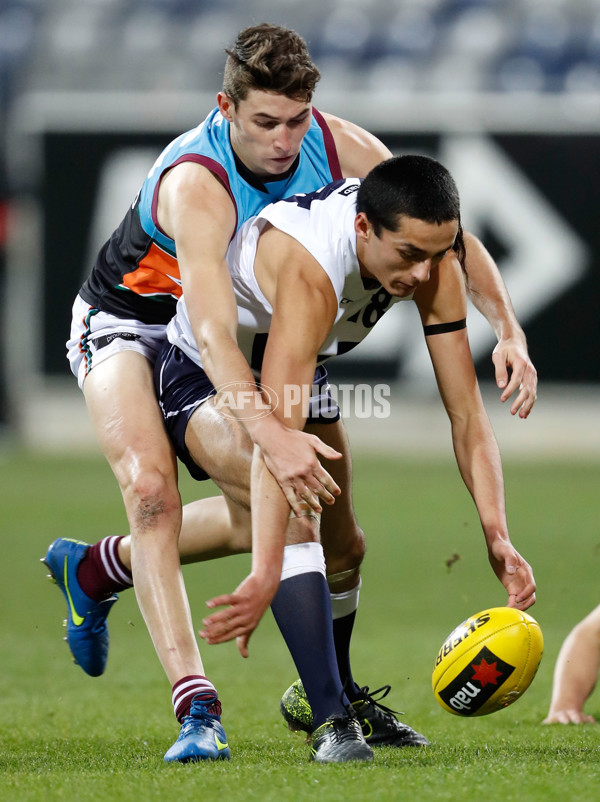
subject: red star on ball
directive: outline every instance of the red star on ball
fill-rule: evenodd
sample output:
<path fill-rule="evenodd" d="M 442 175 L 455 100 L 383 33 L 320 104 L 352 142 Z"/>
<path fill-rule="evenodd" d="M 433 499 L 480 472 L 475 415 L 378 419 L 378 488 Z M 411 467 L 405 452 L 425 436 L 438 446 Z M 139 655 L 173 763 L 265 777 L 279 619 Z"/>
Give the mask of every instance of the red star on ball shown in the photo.
<path fill-rule="evenodd" d="M 474 671 L 473 680 L 477 680 L 481 685 L 483 687 L 489 683 L 497 685 L 498 677 L 502 676 L 502 672 L 498 671 L 496 667 L 498 662 L 494 662 L 489 665 L 483 657 L 479 665 L 471 664 Z"/>

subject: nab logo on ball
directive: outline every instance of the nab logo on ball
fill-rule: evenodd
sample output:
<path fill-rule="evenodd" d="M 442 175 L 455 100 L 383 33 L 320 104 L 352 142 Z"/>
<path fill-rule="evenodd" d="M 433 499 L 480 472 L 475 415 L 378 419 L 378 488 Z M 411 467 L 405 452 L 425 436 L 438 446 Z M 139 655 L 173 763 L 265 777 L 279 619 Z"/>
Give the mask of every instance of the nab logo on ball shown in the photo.
<path fill-rule="evenodd" d="M 444 700 L 449 707 L 463 715 L 472 715 L 480 709 L 514 672 L 515 667 L 504 661 L 490 651 L 487 647 L 483 647 L 472 662 L 445 688 L 439 692 L 440 697 Z"/>
<path fill-rule="evenodd" d="M 438 702 L 445 710 L 456 715 L 470 717 L 485 715 L 506 707 L 518 699 L 529 686 L 534 677 L 540 662 L 543 650 L 543 637 L 538 623 L 529 615 L 513 608 L 501 607 L 482 611 L 472 616 L 455 628 L 445 640 L 436 657 L 432 679 L 433 691 Z"/>

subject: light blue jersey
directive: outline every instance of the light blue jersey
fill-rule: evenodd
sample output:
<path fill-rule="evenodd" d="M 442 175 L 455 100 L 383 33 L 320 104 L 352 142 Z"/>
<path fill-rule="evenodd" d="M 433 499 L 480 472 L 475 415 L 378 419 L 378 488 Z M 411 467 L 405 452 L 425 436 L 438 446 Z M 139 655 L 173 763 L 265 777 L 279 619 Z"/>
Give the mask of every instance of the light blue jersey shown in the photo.
<path fill-rule="evenodd" d="M 216 107 L 199 126 L 179 136 L 168 145 L 156 161 L 143 184 L 138 196 L 121 224 L 101 250 L 96 263 L 80 294 L 92 306 L 121 317 L 133 318 L 145 323 L 166 323 L 174 313 L 176 302 L 182 293 L 181 282 L 174 241 L 159 228 L 157 220 L 158 189 L 164 172 L 181 163 L 191 161 L 203 165 L 220 179 L 229 193 L 236 212 L 236 231 L 249 219 L 271 203 L 294 194 L 313 191 L 341 177 L 341 170 L 333 137 L 321 114 L 315 109 L 296 161 L 280 180 L 262 181 L 254 175 L 235 157 L 230 141 L 230 125 Z"/>

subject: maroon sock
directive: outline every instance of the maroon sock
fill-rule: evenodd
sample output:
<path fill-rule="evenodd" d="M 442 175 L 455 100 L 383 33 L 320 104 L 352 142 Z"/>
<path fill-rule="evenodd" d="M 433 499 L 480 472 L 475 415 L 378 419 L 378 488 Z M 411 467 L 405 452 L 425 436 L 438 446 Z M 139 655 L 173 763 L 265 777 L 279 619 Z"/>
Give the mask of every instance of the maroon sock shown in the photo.
<path fill-rule="evenodd" d="M 172 688 L 172 699 L 174 712 L 177 719 L 181 724 L 185 716 L 189 715 L 192 701 L 196 697 L 207 702 L 213 700 L 213 704 L 207 708 L 208 712 L 221 716 L 221 704 L 217 697 L 217 692 L 213 684 L 204 675 L 187 675 L 175 683 Z"/>
<path fill-rule="evenodd" d="M 118 536 L 110 536 L 89 547 L 77 570 L 77 577 L 83 592 L 93 600 L 99 602 L 109 597 L 114 593 L 132 587 L 133 583 L 131 571 L 123 564 L 118 555 L 118 544 L 122 538 Z"/>

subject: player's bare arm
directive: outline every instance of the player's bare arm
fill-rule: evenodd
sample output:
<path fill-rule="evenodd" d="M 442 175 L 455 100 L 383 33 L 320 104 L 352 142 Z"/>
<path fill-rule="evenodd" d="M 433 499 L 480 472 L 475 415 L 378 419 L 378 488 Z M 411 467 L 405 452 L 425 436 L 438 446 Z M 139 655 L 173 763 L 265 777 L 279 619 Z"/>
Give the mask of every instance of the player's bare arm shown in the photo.
<path fill-rule="evenodd" d="M 502 403 L 514 396 L 510 409 L 511 414 L 524 419 L 530 414 L 537 397 L 537 373 L 528 353 L 526 337 L 516 318 L 512 304 L 503 281 L 493 259 L 483 245 L 474 235 L 465 233 L 466 260 L 468 275 L 468 290 L 470 299 L 491 325 L 498 339 L 492 358 L 498 387 L 502 389 L 501 399 Z"/>
<path fill-rule="evenodd" d="M 237 382 L 249 387 L 254 386 L 254 376 L 236 343 L 237 313 L 232 285 L 225 258 L 230 239 L 235 229 L 235 211 L 227 192 L 219 180 L 203 166 L 189 162 L 174 167 L 162 180 L 159 195 L 158 220 L 164 231 L 175 240 L 182 283 L 189 315 L 206 372 L 215 387 Z M 263 405 L 263 400 L 258 392 L 246 396 L 248 407 L 237 410 L 253 441 L 260 445 L 270 470 L 285 489 L 288 502 L 293 509 L 300 509 L 301 499 L 296 491 L 308 484 L 314 491 L 310 501 L 320 511 L 320 501 L 331 504 L 340 489 L 317 459 L 317 453 L 329 458 L 337 458 L 339 454 L 314 436 L 298 432 L 289 432 L 272 416 L 252 415 L 253 409 Z"/>
<path fill-rule="evenodd" d="M 302 387 L 310 394 L 318 352 L 334 322 L 337 302 L 330 280 L 317 262 L 300 243 L 273 227 L 261 235 L 255 266 L 255 273 L 261 289 L 273 307 L 273 315 L 261 373 L 261 381 L 274 390 L 280 402 L 274 413 L 287 427 L 300 431 L 306 423 L 306 407 L 301 403 L 285 403 L 291 388 Z M 252 468 L 252 571 L 232 594 L 217 597 L 208 602 L 211 607 L 227 605 L 227 609 L 212 614 L 203 621 L 204 630 L 199 634 L 213 644 L 236 638 L 241 655 L 248 656 L 248 641 L 277 590 L 279 582 L 290 507 L 267 469 L 259 449 L 255 449 Z M 305 526 L 300 533 L 309 538 L 315 535 Z M 307 486 L 303 498 L 307 501 L 311 491 Z M 311 512 L 307 504 L 303 513 Z"/>
<path fill-rule="evenodd" d="M 480 519 L 492 568 L 508 592 L 508 606 L 526 609 L 535 602 L 535 584 L 531 568 L 511 544 L 506 519 L 503 476 L 499 450 L 481 398 L 468 341 L 466 328 L 450 329 L 466 317 L 466 299 L 460 265 L 454 255 L 449 253 L 432 274 L 429 282 L 418 287 L 414 295 L 425 330 L 426 339 L 440 393 L 452 426 L 452 438 L 458 466 L 462 477 L 474 500 Z M 442 328 L 427 329 L 430 325 Z M 449 330 L 443 330 L 445 324 Z"/>
<path fill-rule="evenodd" d="M 554 670 L 552 696 L 549 711 L 542 724 L 571 724 L 596 723 L 595 717 L 584 713 L 584 705 L 596 686 L 600 669 L 600 605 L 576 625 L 567 636 L 561 646 Z"/>
<path fill-rule="evenodd" d="M 392 156 L 391 151 L 376 137 L 364 129 L 353 123 L 326 113 L 322 113 L 334 138 L 343 177 L 364 177 L 376 165 Z"/>

